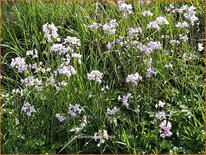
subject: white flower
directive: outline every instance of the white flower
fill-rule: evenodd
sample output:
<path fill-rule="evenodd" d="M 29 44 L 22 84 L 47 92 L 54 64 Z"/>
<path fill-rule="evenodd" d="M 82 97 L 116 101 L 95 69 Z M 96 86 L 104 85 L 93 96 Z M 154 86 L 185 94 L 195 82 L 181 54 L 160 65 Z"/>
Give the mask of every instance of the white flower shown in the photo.
<path fill-rule="evenodd" d="M 25 58 L 18 57 L 16 58 L 12 58 L 12 61 L 10 65 L 12 68 L 16 68 L 19 70 L 17 71 L 21 73 L 26 70 L 27 70 L 28 65 L 26 64 L 25 59 Z"/>
<path fill-rule="evenodd" d="M 32 113 L 36 112 L 36 111 L 33 105 L 32 106 L 29 102 L 25 102 L 23 106 L 22 107 L 21 111 L 25 113 L 26 113 L 27 116 L 31 116 Z"/>
<path fill-rule="evenodd" d="M 130 83 L 135 85 L 139 84 L 137 83 L 142 80 L 142 76 L 139 75 L 139 73 L 134 73 L 136 74 L 131 74 L 127 76 L 126 81 L 126 83 Z"/>
<path fill-rule="evenodd" d="M 116 26 L 118 26 L 118 22 L 117 24 L 116 19 L 113 19 L 108 22 L 110 23 L 105 23 L 107 24 L 103 25 L 103 28 L 104 32 L 111 34 L 115 34 L 116 30 Z"/>
<path fill-rule="evenodd" d="M 144 17 L 147 16 L 154 16 L 152 15 L 154 14 L 149 11 L 143 11 L 142 14 Z"/>
<path fill-rule="evenodd" d="M 119 10 L 123 12 L 123 17 L 126 18 L 127 18 L 127 14 L 131 14 L 132 12 L 132 5 L 131 4 L 127 4 L 124 2 L 120 2 L 118 3 L 119 5 Z"/>
<path fill-rule="evenodd" d="M 58 30 L 54 24 L 52 24 L 54 23 L 50 24 L 47 23 L 43 25 L 43 31 L 45 35 L 45 39 L 46 38 L 48 42 L 52 42 L 52 39 L 56 39 L 57 41 L 61 41 L 60 40 L 59 36 L 57 32 Z"/>
<path fill-rule="evenodd" d="M 53 44 L 51 47 L 50 51 L 52 52 L 52 51 L 56 53 L 60 53 L 59 54 L 63 51 L 65 47 L 64 48 L 63 44 Z"/>
<path fill-rule="evenodd" d="M 155 117 L 158 119 L 166 119 L 166 115 L 164 111 L 161 111 L 157 113 L 156 112 Z"/>
<path fill-rule="evenodd" d="M 101 71 L 96 70 L 92 70 L 91 73 L 87 74 L 87 79 L 90 80 L 96 81 L 100 83 L 101 83 L 101 80 L 103 76 L 103 73 L 99 72 Z"/>
<path fill-rule="evenodd" d="M 140 34 L 142 33 L 142 29 L 139 27 L 137 28 L 128 28 L 127 34 L 129 38 L 136 37 Z"/>
<path fill-rule="evenodd" d="M 179 39 L 185 42 L 185 41 L 189 40 L 188 39 L 187 35 L 185 35 L 179 34 Z"/>
<path fill-rule="evenodd" d="M 101 144 L 105 143 L 105 140 L 108 140 L 109 138 L 107 131 L 103 129 L 104 130 L 99 130 L 98 134 L 97 132 L 94 133 L 94 137 L 93 137 L 95 141 L 99 141 L 99 143 L 97 145 L 99 148 Z"/>
<path fill-rule="evenodd" d="M 123 3 L 119 3 L 119 10 L 122 11 L 128 12 L 130 15 L 132 12 L 132 5 L 130 4 Z"/>
<path fill-rule="evenodd" d="M 202 43 L 198 43 L 198 51 L 203 51 L 204 49 L 203 44 Z"/>
<path fill-rule="evenodd" d="M 66 40 L 65 38 L 64 40 L 64 44 L 68 43 L 72 45 L 81 46 L 81 44 L 80 39 L 79 39 L 75 37 L 67 36 Z"/>
<path fill-rule="evenodd" d="M 170 64 L 166 64 L 165 67 L 166 68 L 173 68 L 173 65 L 169 63 Z"/>
<path fill-rule="evenodd" d="M 163 108 L 165 104 L 165 102 L 161 101 L 159 101 L 159 103 L 155 105 L 156 108 L 160 107 Z"/>
<path fill-rule="evenodd" d="M 176 25 L 177 28 L 184 28 L 185 26 L 185 28 L 189 27 L 189 24 L 188 23 L 184 21 L 185 22 L 178 22 Z"/>
<path fill-rule="evenodd" d="M 19 119 L 17 118 L 15 118 L 15 124 L 18 125 L 19 125 Z"/>
<path fill-rule="evenodd" d="M 161 25 L 168 25 L 169 23 L 165 17 L 160 17 L 162 16 L 158 17 L 155 19 L 155 21 L 150 22 L 147 26 L 147 28 L 154 28 L 159 30 Z"/>
<path fill-rule="evenodd" d="M 96 29 L 97 29 L 102 26 L 100 23 L 96 23 L 94 22 L 93 24 L 89 26 L 91 30 Z"/>
<path fill-rule="evenodd" d="M 68 114 L 69 114 L 73 117 L 77 116 L 76 115 L 81 113 L 82 109 L 80 105 L 78 104 L 74 104 L 76 105 L 69 104 L 69 109 Z"/>
<path fill-rule="evenodd" d="M 18 88 L 16 89 L 12 89 L 12 94 L 20 94 L 21 92 Z"/>
<path fill-rule="evenodd" d="M 173 45 L 177 44 L 177 45 L 181 43 L 177 40 L 170 40 L 170 42 L 169 43 Z"/>
<path fill-rule="evenodd" d="M 124 106 L 128 107 L 129 105 L 128 100 L 129 102 L 129 98 L 133 97 L 131 95 L 131 93 L 127 93 L 127 94 L 121 97 L 119 95 L 118 100 L 119 101 L 121 101 Z"/>
<path fill-rule="evenodd" d="M 147 70 L 146 78 L 147 76 L 148 78 L 152 76 L 154 74 L 155 76 L 157 72 L 151 67 L 148 67 Z"/>
<path fill-rule="evenodd" d="M 118 110 L 115 106 L 113 109 L 107 108 L 107 113 L 111 116 L 115 114 Z"/>
<path fill-rule="evenodd" d="M 38 86 L 42 84 L 42 81 L 37 78 L 32 77 L 34 76 L 30 76 L 24 79 L 21 79 L 21 83 L 25 85 L 26 86 L 33 86 L 38 85 Z"/>
<path fill-rule="evenodd" d="M 75 70 L 73 66 L 69 65 L 70 66 L 65 65 L 67 66 L 63 65 L 60 65 L 58 69 L 59 74 L 62 74 L 68 77 L 72 76 L 72 75 L 76 74 L 77 71 Z"/>
<path fill-rule="evenodd" d="M 196 21 L 198 21 L 198 18 L 196 16 L 195 7 L 191 6 L 186 8 L 188 10 L 186 11 L 188 12 L 184 13 L 184 17 L 189 20 L 192 26 L 193 26 Z"/>
<path fill-rule="evenodd" d="M 28 56 L 32 56 L 34 58 L 38 58 L 38 53 L 36 49 L 32 50 L 30 50 L 26 52 L 27 57 Z"/>
<path fill-rule="evenodd" d="M 66 120 L 66 117 L 58 113 L 55 115 L 56 117 L 59 121 L 60 122 L 62 122 Z"/>
<path fill-rule="evenodd" d="M 165 138 L 166 137 L 170 137 L 172 134 L 171 130 L 170 132 L 171 126 L 172 128 L 171 122 L 165 120 L 159 125 L 160 127 L 160 137 Z"/>
<path fill-rule="evenodd" d="M 105 87 L 104 85 L 101 89 L 102 92 L 103 90 L 103 92 L 107 90 L 109 90 L 109 88 L 107 84 Z"/>
<path fill-rule="evenodd" d="M 81 59 L 82 55 L 78 53 L 72 53 L 71 57 Z"/>
<path fill-rule="evenodd" d="M 162 50 L 162 46 L 160 42 L 159 41 L 155 42 L 156 41 L 151 41 L 149 42 L 145 45 L 144 45 L 141 43 L 139 43 L 137 47 L 140 51 L 145 52 L 146 55 L 148 55 L 155 50 Z"/>
<path fill-rule="evenodd" d="M 114 41 L 112 42 L 108 42 L 107 47 L 108 50 L 110 50 L 115 43 Z"/>

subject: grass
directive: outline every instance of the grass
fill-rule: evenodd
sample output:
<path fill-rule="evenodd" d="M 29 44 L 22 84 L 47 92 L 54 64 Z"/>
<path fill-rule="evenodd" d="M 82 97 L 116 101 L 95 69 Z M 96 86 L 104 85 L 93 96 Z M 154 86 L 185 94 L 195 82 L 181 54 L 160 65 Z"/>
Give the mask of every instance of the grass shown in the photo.
<path fill-rule="evenodd" d="M 73 3 L 63 2 L 3 2 L 2 7 L 3 20 L 1 44 L 2 52 L 2 108 L 2 153 L 129 153 L 133 154 L 140 153 L 204 153 L 204 138 L 204 84 L 204 61 L 203 52 L 197 51 L 197 43 L 204 43 L 204 6 L 203 1 L 189 1 L 184 3 L 160 2 L 153 2 L 146 4 L 132 3 L 133 13 L 124 19 L 118 5 L 114 3 L 96 2 Z M 63 40 L 68 36 L 74 36 L 80 39 L 82 45 L 74 51 L 82 55 L 82 64 L 78 65 L 76 59 L 71 62 L 78 73 L 68 78 L 64 76 L 58 76 L 57 81 L 65 80 L 68 84 L 59 91 L 50 86 L 46 87 L 40 92 L 32 87 L 25 87 L 20 80 L 32 75 L 44 81 L 49 78 L 51 72 L 41 73 L 35 73 L 30 70 L 20 73 L 10 66 L 11 58 L 26 57 L 27 50 L 37 49 L 39 57 L 35 59 L 27 59 L 26 63 L 42 62 L 45 68 L 50 67 L 54 70 L 61 64 L 60 56 L 50 53 L 51 43 L 46 42 L 42 28 L 46 22 L 54 23 L 58 29 L 58 33 Z M 121 36 L 127 38 L 127 30 L 131 27 L 142 27 L 142 33 L 138 40 L 144 44 L 148 42 L 146 38 L 151 38 L 155 41 L 160 41 L 163 48 L 147 55 L 136 48 L 131 42 L 124 46 L 116 45 L 109 50 L 106 45 Z M 185 4 L 195 6 L 199 24 L 181 29 L 174 26 L 179 22 L 185 21 L 183 15 L 166 13 L 165 8 L 171 4 L 178 8 Z M 171 132 L 173 133 L 171 137 L 161 138 L 159 133 L 161 121 L 154 116 L 157 112 L 162 110 L 166 112 L 167 118 L 172 124 Z M 105 24 L 111 19 L 116 19 L 119 25 L 115 35 L 105 34 L 102 29 L 90 30 L 89 26 L 94 22 Z M 161 26 L 161 30 L 148 29 L 147 24 L 160 16 L 164 16 L 169 21 L 169 25 Z M 108 131 L 109 139 L 98 148 L 97 143 L 93 138 L 94 133 L 104 129 Z M 80 104 L 83 108 L 82 112 L 75 119 L 68 115 L 68 104 Z M 125 83 L 126 76 L 137 72 L 144 78 L 136 86 Z M 103 73 L 102 83 L 87 80 L 87 74 L 93 70 L 98 70 Z M 20 111 L 25 101 L 35 106 L 36 112 L 29 117 Z M 152 66 L 158 73 L 146 79 L 147 63 L 148 58 L 153 58 Z M 189 40 L 185 42 L 181 42 L 179 46 L 174 46 L 169 43 L 170 40 L 179 40 L 179 34 L 186 34 L 187 29 Z M 126 95 L 129 91 L 133 97 L 129 99 L 129 108 L 124 107 L 118 100 L 118 96 Z M 116 106 L 120 110 L 113 116 L 109 116 L 106 109 Z M 64 114 L 67 118 L 65 122 L 59 122 L 55 115 L 58 113 Z M 154 15 L 150 17 L 145 17 L 140 13 L 145 10 L 150 10 Z M 165 108 L 154 108 L 159 101 L 165 101 Z M 12 89 L 18 88 L 24 91 L 22 95 L 12 93 Z M 84 121 L 84 116 L 88 117 L 85 128 L 79 127 Z M 190 56 L 184 59 L 182 57 L 184 53 L 196 55 L 194 57 Z M 107 84 L 109 89 L 104 92 L 100 89 Z M 172 64 L 173 68 L 166 68 L 165 64 Z M 19 125 L 15 123 L 15 118 L 19 118 Z M 162 38 L 161 35 L 168 35 L 169 38 Z M 169 55 L 164 54 L 166 50 L 170 51 Z M 138 108 L 139 112 L 134 111 Z"/>

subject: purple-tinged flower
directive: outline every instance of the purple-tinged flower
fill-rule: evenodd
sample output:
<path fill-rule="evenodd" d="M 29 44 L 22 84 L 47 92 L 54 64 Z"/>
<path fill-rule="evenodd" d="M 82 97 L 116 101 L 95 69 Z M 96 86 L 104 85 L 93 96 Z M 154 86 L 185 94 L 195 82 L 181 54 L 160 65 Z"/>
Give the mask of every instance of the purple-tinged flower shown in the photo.
<path fill-rule="evenodd" d="M 68 114 L 72 116 L 73 117 L 77 116 L 76 115 L 81 113 L 82 109 L 80 105 L 78 104 L 74 104 L 76 105 L 69 104 L 69 109 Z"/>
<path fill-rule="evenodd" d="M 130 83 L 135 85 L 139 84 L 137 83 L 142 80 L 142 76 L 139 75 L 139 73 L 134 73 L 136 74 L 131 74 L 127 76 L 126 81 L 126 83 Z"/>
<path fill-rule="evenodd" d="M 97 29 L 102 26 L 101 23 L 96 23 L 94 22 L 93 24 L 89 26 L 91 30 L 96 29 Z"/>
<path fill-rule="evenodd" d="M 75 37 L 68 36 L 66 37 L 68 38 L 64 39 L 64 44 L 68 44 L 76 46 L 81 46 L 81 42 L 80 39 L 79 39 Z"/>
<path fill-rule="evenodd" d="M 186 41 L 188 40 L 188 36 L 186 35 L 179 34 L 179 39 L 185 42 Z"/>
<path fill-rule="evenodd" d="M 99 72 L 101 71 L 96 70 L 92 70 L 91 73 L 87 74 L 87 79 L 90 80 L 96 81 L 100 83 L 103 82 L 101 80 L 103 76 L 103 73 Z"/>
<path fill-rule="evenodd" d="M 160 127 L 160 132 L 159 130 L 160 134 L 160 137 L 164 138 L 172 136 L 172 132 L 170 131 L 171 127 L 172 127 L 171 122 L 170 122 L 166 120 L 165 120 L 159 125 Z"/>
<path fill-rule="evenodd" d="M 116 19 L 113 19 L 108 22 L 110 23 L 106 23 L 104 26 L 103 24 L 103 31 L 108 33 L 111 34 L 115 34 L 116 30 L 116 26 L 118 26 L 118 22 L 117 24 Z"/>
<path fill-rule="evenodd" d="M 74 68 L 74 67 L 70 65 L 68 67 L 66 64 L 66 66 L 62 64 L 61 64 L 58 69 L 59 74 L 62 74 L 68 77 L 69 77 L 77 73 L 77 72 Z"/>
<path fill-rule="evenodd" d="M 162 119 L 160 120 L 165 119 L 166 119 L 166 115 L 164 111 L 159 111 L 159 112 L 155 114 L 155 117 L 158 119 Z"/>
<path fill-rule="evenodd" d="M 126 93 L 128 94 L 121 97 L 119 95 L 118 100 L 119 101 L 121 101 L 124 106 L 128 107 L 129 105 L 128 101 L 130 97 L 131 99 L 131 96 L 132 98 L 131 93 Z"/>
<path fill-rule="evenodd" d="M 28 65 L 26 64 L 25 59 L 25 58 L 18 57 L 16 58 L 12 58 L 12 61 L 10 65 L 12 68 L 16 68 L 19 70 L 17 71 L 21 73 L 26 70 L 27 70 Z"/>
<path fill-rule="evenodd" d="M 153 28 L 159 30 L 161 25 L 168 25 L 169 23 L 165 17 L 160 17 L 162 16 L 158 17 L 155 19 L 155 21 L 150 22 L 147 26 L 147 28 Z"/>
<path fill-rule="evenodd" d="M 32 106 L 29 102 L 25 102 L 23 106 L 22 107 L 21 111 L 25 113 L 27 116 L 31 116 L 32 113 L 36 112 L 36 111 L 33 105 Z"/>
<path fill-rule="evenodd" d="M 152 76 L 154 74 L 155 76 L 157 72 L 151 67 L 148 67 L 147 70 L 146 78 L 147 76 L 148 78 Z"/>
<path fill-rule="evenodd" d="M 59 121 L 60 122 L 64 122 L 66 119 L 66 117 L 58 113 L 55 115 L 56 117 Z"/>
<path fill-rule="evenodd" d="M 45 35 L 46 40 L 50 43 L 51 41 L 52 43 L 52 39 L 57 39 L 55 40 L 60 41 L 60 38 L 57 32 L 58 31 L 57 27 L 53 24 L 54 23 L 50 24 L 47 23 L 43 25 L 43 31 Z"/>
<path fill-rule="evenodd" d="M 113 109 L 107 108 L 107 113 L 111 116 L 115 114 L 118 110 L 115 106 Z"/>

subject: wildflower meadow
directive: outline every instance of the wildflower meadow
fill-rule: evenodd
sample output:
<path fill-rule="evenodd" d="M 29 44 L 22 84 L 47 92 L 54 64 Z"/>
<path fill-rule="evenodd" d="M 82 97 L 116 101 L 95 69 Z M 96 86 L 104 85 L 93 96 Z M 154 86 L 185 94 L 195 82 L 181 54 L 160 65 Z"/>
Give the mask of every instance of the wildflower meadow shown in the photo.
<path fill-rule="evenodd" d="M 2 65 L 1 84 L 2 116 L 1 135 L 2 153 L 17 154 L 41 153 L 56 154 L 106 153 L 115 154 L 121 153 L 136 154 L 162 153 L 166 154 L 197 153 L 204 153 L 205 134 L 204 129 L 205 122 L 204 103 L 204 22 L 204 1 L 198 0 L 180 2 L 121 1 L 116 2 L 110 1 L 87 1 L 71 2 L 67 1 L 55 2 L 32 1 L 14 2 L 2 2 L 2 12 L 1 57 Z"/>

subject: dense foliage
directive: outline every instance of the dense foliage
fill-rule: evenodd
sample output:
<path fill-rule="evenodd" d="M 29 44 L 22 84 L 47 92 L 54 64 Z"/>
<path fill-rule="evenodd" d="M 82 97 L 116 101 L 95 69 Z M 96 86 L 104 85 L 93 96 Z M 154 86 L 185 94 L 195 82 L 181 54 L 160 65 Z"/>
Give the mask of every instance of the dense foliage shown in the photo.
<path fill-rule="evenodd" d="M 145 153 L 203 153 L 204 141 L 204 63 L 203 48 L 204 38 L 204 5 L 202 1 L 180 3 L 162 2 L 139 3 L 109 2 L 78 2 L 74 3 L 64 2 L 2 2 L 3 19 L 1 45 L 2 51 L 2 140 L 2 153 Z"/>

